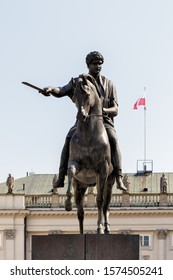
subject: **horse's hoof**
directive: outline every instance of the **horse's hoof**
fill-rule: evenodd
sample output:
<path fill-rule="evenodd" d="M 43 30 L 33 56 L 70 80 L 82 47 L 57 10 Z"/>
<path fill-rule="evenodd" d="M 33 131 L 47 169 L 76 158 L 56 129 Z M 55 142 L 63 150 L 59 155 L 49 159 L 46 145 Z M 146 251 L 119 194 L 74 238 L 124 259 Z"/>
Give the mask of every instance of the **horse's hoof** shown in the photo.
<path fill-rule="evenodd" d="M 72 205 L 65 205 L 65 210 L 69 212 L 70 211 L 72 210 Z"/>
<path fill-rule="evenodd" d="M 72 202 L 67 199 L 65 202 L 65 210 L 67 211 L 71 211 L 72 209 Z"/>
<path fill-rule="evenodd" d="M 97 234 L 104 234 L 103 228 L 98 228 L 97 230 Z"/>
<path fill-rule="evenodd" d="M 104 232 L 105 234 L 109 234 L 110 232 L 110 224 L 106 222 L 104 226 L 105 226 Z"/>

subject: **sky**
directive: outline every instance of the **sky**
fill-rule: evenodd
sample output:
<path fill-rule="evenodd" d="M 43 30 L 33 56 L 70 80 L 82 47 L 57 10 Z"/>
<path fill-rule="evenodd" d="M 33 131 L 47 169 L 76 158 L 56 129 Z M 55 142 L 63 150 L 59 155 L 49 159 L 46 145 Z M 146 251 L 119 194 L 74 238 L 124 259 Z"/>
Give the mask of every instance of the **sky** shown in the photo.
<path fill-rule="evenodd" d="M 173 131 L 172 127 L 173 113 L 172 107 L 173 101 L 173 0 L 29 0 L 0 0 L 0 27 L 1 31 L 0 58 L 1 105 L 0 110 L 0 182 L 4 182 L 10 172 L 15 179 L 25 177 L 27 172 L 39 174 L 53 174 L 58 173 L 61 152 L 67 132 L 74 123 L 76 116 L 76 107 L 67 96 L 60 99 L 52 97 L 45 97 L 33 89 L 25 86 L 20 82 L 27 81 L 40 87 L 51 86 L 64 86 L 72 77 L 76 77 L 82 73 L 87 73 L 85 58 L 90 51 L 98 51 L 102 53 L 105 60 L 102 70 L 102 74 L 113 81 L 116 86 L 119 104 L 119 113 L 115 120 L 115 125 L 122 157 L 124 173 L 137 173 L 137 162 L 145 157 L 144 148 L 146 144 L 146 159 L 153 162 L 153 172 L 173 172 Z M 133 110 L 133 104 L 146 93 L 146 127 L 144 123 L 144 107 L 140 106 L 137 110 Z M 144 129 L 147 133 L 145 138 Z"/>

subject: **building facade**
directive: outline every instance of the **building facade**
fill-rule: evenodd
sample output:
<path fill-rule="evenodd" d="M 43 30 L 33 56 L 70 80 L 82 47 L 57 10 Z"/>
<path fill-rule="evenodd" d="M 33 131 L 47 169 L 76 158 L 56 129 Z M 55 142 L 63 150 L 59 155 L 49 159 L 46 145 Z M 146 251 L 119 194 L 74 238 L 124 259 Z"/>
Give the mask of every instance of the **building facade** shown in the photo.
<path fill-rule="evenodd" d="M 8 192 L 8 187 L 5 182 L 0 184 L 0 260 L 28 260 L 32 259 L 32 236 L 37 235 L 60 234 L 79 234 L 79 228 L 75 205 L 70 213 L 64 210 L 66 187 L 59 189 L 57 193 L 52 193 L 52 184 L 54 175 L 50 174 L 34 174 L 15 180 L 12 192 Z M 123 180 L 129 190 L 126 192 L 122 192 L 116 189 L 116 184 L 113 188 L 110 211 L 110 216 L 111 234 L 140 235 L 140 259 L 161 260 L 173 260 L 173 173 L 152 173 L 150 174 L 124 174 Z M 96 188 L 89 188 L 84 201 L 85 218 L 84 223 L 84 233 L 89 234 L 96 234 L 97 220 L 96 193 Z"/>

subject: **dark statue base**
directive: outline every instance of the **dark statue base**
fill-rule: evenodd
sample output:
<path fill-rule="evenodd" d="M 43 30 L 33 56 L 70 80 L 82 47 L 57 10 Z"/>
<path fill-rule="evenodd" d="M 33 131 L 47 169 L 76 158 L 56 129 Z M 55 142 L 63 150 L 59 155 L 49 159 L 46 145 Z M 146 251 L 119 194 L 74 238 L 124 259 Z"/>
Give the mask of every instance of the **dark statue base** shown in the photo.
<path fill-rule="evenodd" d="M 139 260 L 139 235 L 134 235 L 112 234 L 108 235 L 86 234 L 82 235 L 78 234 L 56 234 L 58 235 L 36 236 L 32 236 L 32 259 L 35 260 Z"/>

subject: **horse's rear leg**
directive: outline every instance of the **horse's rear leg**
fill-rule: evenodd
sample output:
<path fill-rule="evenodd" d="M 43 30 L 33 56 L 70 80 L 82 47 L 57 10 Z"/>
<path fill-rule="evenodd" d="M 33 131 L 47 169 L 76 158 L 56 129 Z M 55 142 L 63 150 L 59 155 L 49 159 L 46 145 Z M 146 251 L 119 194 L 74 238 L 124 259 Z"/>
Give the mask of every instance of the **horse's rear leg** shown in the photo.
<path fill-rule="evenodd" d="M 110 185 L 108 184 L 105 189 L 104 196 L 103 210 L 104 220 L 104 227 L 105 227 L 104 231 L 107 235 L 108 234 L 110 233 L 110 229 L 109 214 L 109 208 L 111 200 L 112 190 L 112 185 Z"/>
<path fill-rule="evenodd" d="M 101 193 L 100 196 L 97 192 L 97 202 L 98 214 L 97 229 L 97 234 L 102 234 L 104 233 L 103 228 L 103 222 L 102 207 L 103 202 L 102 197 Z"/>
<path fill-rule="evenodd" d="M 100 234 L 104 234 L 103 225 L 103 211 L 102 213 L 103 207 L 103 195 L 104 187 L 106 182 L 106 178 L 105 176 L 106 172 L 105 171 L 98 174 L 97 179 L 97 202 L 98 214 L 97 229 L 97 233 Z"/>
<path fill-rule="evenodd" d="M 104 232 L 105 234 L 109 234 L 110 232 L 110 228 L 109 215 L 109 211 L 110 210 L 106 209 L 104 215 L 105 220 L 104 225 Z"/>

